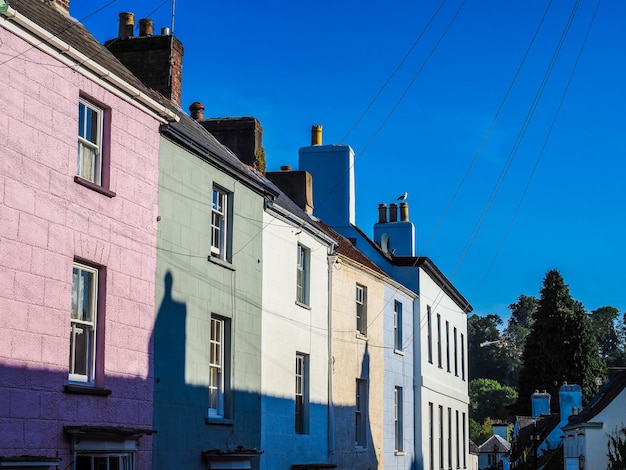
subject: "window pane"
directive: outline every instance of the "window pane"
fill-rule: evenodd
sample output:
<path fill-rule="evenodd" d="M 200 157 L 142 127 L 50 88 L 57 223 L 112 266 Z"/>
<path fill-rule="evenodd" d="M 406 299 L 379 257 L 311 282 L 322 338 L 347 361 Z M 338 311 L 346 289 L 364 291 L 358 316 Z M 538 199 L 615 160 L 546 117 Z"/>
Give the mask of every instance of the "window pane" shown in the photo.
<path fill-rule="evenodd" d="M 94 466 L 94 470 L 108 470 L 107 466 L 108 462 L 108 457 L 104 456 L 96 456 L 95 455 L 93 464 Z"/>
<path fill-rule="evenodd" d="M 92 467 L 92 460 L 91 456 L 82 455 L 78 455 L 76 458 L 76 470 L 93 470 Z"/>

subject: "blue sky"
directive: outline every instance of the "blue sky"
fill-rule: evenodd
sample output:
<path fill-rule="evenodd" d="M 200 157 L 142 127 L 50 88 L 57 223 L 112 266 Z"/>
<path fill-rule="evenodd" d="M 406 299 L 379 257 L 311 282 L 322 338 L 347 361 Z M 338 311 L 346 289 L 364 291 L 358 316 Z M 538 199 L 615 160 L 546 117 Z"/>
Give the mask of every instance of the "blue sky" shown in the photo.
<path fill-rule="evenodd" d="M 376 2 L 360 0 L 304 2 L 271 1 L 207 2 L 176 1 L 174 33 L 184 44 L 183 110 L 196 100 L 205 104 L 205 117 L 254 116 L 262 122 L 269 171 L 278 170 L 281 165 L 297 166 L 298 148 L 309 145 L 311 124 L 322 124 L 324 144 L 348 143 L 356 153 L 357 224 L 371 236 L 379 203 L 388 203 L 407 190 L 411 219 L 416 226 L 417 254 L 430 257 L 474 306 L 474 313 L 508 315 L 508 307 L 521 294 L 537 296 L 546 271 L 559 268 L 574 297 L 590 311 L 607 304 L 626 311 L 624 229 L 626 196 L 622 184 L 626 152 L 626 60 L 626 3 L 621 0 L 485 0 L 437 0 Z M 117 36 L 119 11 L 154 19 L 156 31 L 171 25 L 172 1 L 97 0 L 86 2 L 72 1 L 70 12 L 103 42 Z"/>

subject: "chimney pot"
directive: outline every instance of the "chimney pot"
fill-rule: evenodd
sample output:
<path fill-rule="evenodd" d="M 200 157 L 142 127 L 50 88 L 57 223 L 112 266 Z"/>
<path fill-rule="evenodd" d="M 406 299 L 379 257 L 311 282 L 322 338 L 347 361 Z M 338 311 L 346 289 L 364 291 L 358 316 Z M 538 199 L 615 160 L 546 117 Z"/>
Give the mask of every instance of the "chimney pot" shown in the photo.
<path fill-rule="evenodd" d="M 170 28 L 168 27 L 165 27 L 161 28 L 161 35 L 164 36 L 169 36 L 170 34 Z"/>
<path fill-rule="evenodd" d="M 390 223 L 397 222 L 397 208 L 398 210 L 397 204 L 393 203 L 389 206 L 390 211 L 389 212 L 389 221 Z"/>
<path fill-rule="evenodd" d="M 313 125 L 312 128 L 311 141 L 311 145 L 313 146 L 318 145 L 322 145 L 322 126 L 320 125 Z"/>
<path fill-rule="evenodd" d="M 134 14 L 131 12 L 123 12 L 119 14 L 119 28 L 118 39 L 125 39 L 133 36 L 134 26 Z"/>
<path fill-rule="evenodd" d="M 204 118 L 204 112 L 205 106 L 201 103 L 197 101 L 192 103 L 189 107 L 191 117 L 195 120 L 203 120 Z"/>
<path fill-rule="evenodd" d="M 387 206 L 385 203 L 381 203 L 378 207 L 378 212 L 379 218 L 378 223 L 387 223 Z"/>
<path fill-rule="evenodd" d="M 400 202 L 400 220 L 403 222 L 408 222 L 409 220 L 408 203 L 404 202 Z"/>
<path fill-rule="evenodd" d="M 139 22 L 139 31 L 140 31 L 139 35 L 143 37 L 144 36 L 153 36 L 153 20 L 149 19 L 140 19 Z"/>
<path fill-rule="evenodd" d="M 292 166 L 288 165 L 284 165 L 280 167 L 281 171 L 285 172 L 289 172 L 292 171 Z"/>

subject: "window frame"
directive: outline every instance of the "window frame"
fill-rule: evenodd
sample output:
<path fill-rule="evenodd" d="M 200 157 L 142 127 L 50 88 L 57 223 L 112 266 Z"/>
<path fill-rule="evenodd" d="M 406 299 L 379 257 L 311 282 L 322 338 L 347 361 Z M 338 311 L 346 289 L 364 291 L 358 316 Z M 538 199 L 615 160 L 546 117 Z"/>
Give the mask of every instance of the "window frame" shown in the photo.
<path fill-rule="evenodd" d="M 428 358 L 428 362 L 433 365 L 433 352 L 432 329 L 432 311 L 430 306 L 428 304 L 427 309 L 427 336 Z"/>
<path fill-rule="evenodd" d="M 107 452 L 83 451 L 75 452 L 73 465 L 72 466 L 73 470 L 91 470 L 95 469 L 94 460 L 106 458 L 107 460 L 106 468 L 109 468 L 109 464 L 108 459 L 116 457 L 118 459 L 118 468 L 121 470 L 134 470 L 136 467 L 136 461 L 135 452 L 131 451 Z M 82 457 L 88 457 L 92 459 L 88 469 L 83 466 L 79 466 L 79 459 Z M 124 458 L 128 459 L 125 466 L 120 460 Z"/>
<path fill-rule="evenodd" d="M 442 369 L 443 368 L 442 357 L 442 344 L 441 333 L 442 335 L 441 328 L 441 316 L 438 312 L 437 315 L 437 337 L 438 359 L 438 367 Z"/>
<path fill-rule="evenodd" d="M 433 401 L 428 403 L 429 423 L 429 470 L 434 470 L 434 405 Z"/>
<path fill-rule="evenodd" d="M 212 191 L 211 208 L 210 233 L 210 257 L 218 259 L 227 262 L 231 261 L 232 214 L 232 193 L 217 185 L 213 185 Z"/>
<path fill-rule="evenodd" d="M 461 345 L 460 343 L 461 355 L 461 376 L 463 381 L 467 380 L 466 379 L 465 372 L 465 338 L 463 333 L 460 334 L 460 339 Z"/>
<path fill-rule="evenodd" d="M 102 103 L 80 93 L 78 100 L 77 127 L 77 148 L 76 171 L 74 178 L 76 183 L 100 193 L 110 198 L 115 197 L 116 193 L 110 190 L 110 150 L 111 128 L 111 109 Z M 97 164 L 93 164 L 95 173 L 93 177 L 82 172 L 84 154 L 81 150 L 86 147 L 95 150 Z M 86 137 L 86 130 L 88 123 L 86 116 L 87 109 L 95 112 L 97 117 L 96 134 L 96 144 Z M 80 115 L 85 113 L 85 117 Z M 81 131 L 81 121 L 83 125 Z"/>
<path fill-rule="evenodd" d="M 402 323 L 403 321 L 403 303 L 395 299 L 394 304 L 394 349 L 397 353 L 403 351 Z"/>
<path fill-rule="evenodd" d="M 363 285 L 357 283 L 355 291 L 356 319 L 356 331 L 363 336 L 367 336 L 367 287 Z"/>
<path fill-rule="evenodd" d="M 296 353 L 295 384 L 295 392 L 294 427 L 295 433 L 301 435 L 309 435 L 309 429 L 309 355 L 299 352 Z"/>
<path fill-rule="evenodd" d="M 394 386 L 394 428 L 395 450 L 398 453 L 402 453 L 404 450 L 403 442 L 404 436 L 403 403 L 403 389 L 399 386 Z"/>
<path fill-rule="evenodd" d="M 449 322 L 447 319 L 445 322 L 445 329 L 446 351 L 446 370 L 449 374 L 451 372 L 451 368 L 450 347 L 450 333 Z"/>
<path fill-rule="evenodd" d="M 310 306 L 310 249 L 299 242 L 297 245 L 296 274 L 296 303 L 305 306 Z"/>
<path fill-rule="evenodd" d="M 230 385 L 230 350 L 229 346 L 230 332 L 230 324 L 229 319 L 215 314 L 211 314 L 209 325 L 209 353 L 208 360 L 209 370 L 207 414 L 209 419 L 223 419 L 228 417 L 228 393 Z M 213 373 L 213 369 L 217 370 L 216 374 Z M 219 328 L 215 328 L 218 324 Z M 215 400 L 213 395 L 215 392 Z"/>
<path fill-rule="evenodd" d="M 457 328 L 453 326 L 453 342 L 454 364 L 454 373 L 457 378 L 459 376 L 458 369 L 458 335 Z"/>
<path fill-rule="evenodd" d="M 77 166 L 77 175 L 82 178 L 94 184 L 102 186 L 102 168 L 104 111 L 100 107 L 81 97 L 79 98 L 78 123 L 78 143 Z M 85 149 L 93 153 L 93 158 L 91 174 L 85 174 Z"/>
<path fill-rule="evenodd" d="M 102 349 L 99 338 L 103 335 L 104 316 L 103 307 L 104 290 L 106 285 L 104 268 L 89 264 L 81 260 L 74 260 L 72 268 L 72 280 L 70 322 L 68 380 L 70 384 L 93 386 L 101 385 L 103 368 L 102 363 Z M 82 325 L 82 328 L 89 328 L 91 337 L 88 344 L 85 348 L 85 374 L 77 373 L 76 354 L 76 335 L 79 328 L 75 325 Z M 88 306 L 90 321 L 79 319 L 78 313 L 74 314 L 74 308 L 78 309 L 79 303 L 84 305 L 85 299 L 80 295 L 81 286 L 80 281 L 82 277 L 81 273 L 88 273 L 91 277 L 88 288 L 89 292 Z M 78 299 L 79 295 L 84 300 Z M 75 284 L 78 279 L 79 285 Z"/>
<path fill-rule="evenodd" d="M 439 429 L 439 468 L 443 470 L 444 468 L 444 421 L 444 408 L 442 405 L 438 405 Z"/>
<path fill-rule="evenodd" d="M 358 378 L 356 379 L 355 400 L 355 447 L 360 448 L 366 448 L 367 446 L 368 407 L 367 379 Z"/>

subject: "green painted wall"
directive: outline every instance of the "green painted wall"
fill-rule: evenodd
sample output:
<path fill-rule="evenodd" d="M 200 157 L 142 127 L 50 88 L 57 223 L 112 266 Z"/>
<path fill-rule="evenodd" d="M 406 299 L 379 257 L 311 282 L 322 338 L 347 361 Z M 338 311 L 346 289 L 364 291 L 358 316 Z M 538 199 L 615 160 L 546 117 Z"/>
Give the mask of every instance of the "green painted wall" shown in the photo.
<path fill-rule="evenodd" d="M 159 208 L 156 293 L 157 308 L 154 335 L 154 377 L 155 381 L 153 467 L 158 470 L 176 468 L 205 469 L 200 452 L 204 450 L 233 448 L 239 445 L 249 448 L 260 448 L 261 411 L 260 407 L 261 363 L 262 226 L 263 196 L 162 136 L 161 141 L 159 181 Z M 209 327 L 211 313 L 229 318 L 231 323 L 230 379 L 231 385 L 230 419 L 219 424 L 207 423 L 209 366 Z M 209 261 L 212 190 L 214 183 L 232 193 L 232 264 Z"/>

